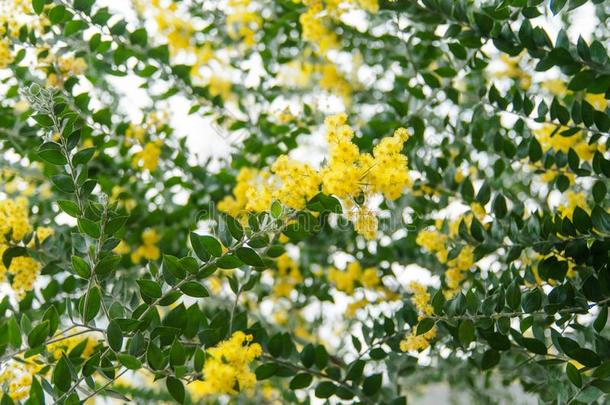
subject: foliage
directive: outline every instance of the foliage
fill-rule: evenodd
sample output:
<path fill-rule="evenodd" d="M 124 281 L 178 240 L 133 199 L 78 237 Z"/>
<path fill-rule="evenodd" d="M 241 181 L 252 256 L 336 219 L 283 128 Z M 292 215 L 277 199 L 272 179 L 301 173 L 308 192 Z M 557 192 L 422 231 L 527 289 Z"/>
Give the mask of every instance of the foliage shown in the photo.
<path fill-rule="evenodd" d="M 606 327 L 610 297 L 610 218 L 607 193 L 610 174 L 610 79 L 608 3 L 598 0 L 227 0 L 136 0 L 129 2 L 82 0 L 4 0 L 0 5 L 0 187 L 0 241 L 2 289 L 0 308 L 0 379 L 3 403 L 76 403 L 99 397 L 148 402 L 329 403 L 404 404 L 418 396 L 416 388 L 442 382 L 484 404 L 510 399 L 515 386 L 544 403 L 606 403 L 610 392 L 610 333 Z M 195 138 L 208 148 L 223 142 L 230 145 L 228 157 L 195 148 Z M 592 11 L 599 24 L 586 34 L 579 12 Z M 132 105 L 126 86 L 138 87 L 139 105 Z"/>

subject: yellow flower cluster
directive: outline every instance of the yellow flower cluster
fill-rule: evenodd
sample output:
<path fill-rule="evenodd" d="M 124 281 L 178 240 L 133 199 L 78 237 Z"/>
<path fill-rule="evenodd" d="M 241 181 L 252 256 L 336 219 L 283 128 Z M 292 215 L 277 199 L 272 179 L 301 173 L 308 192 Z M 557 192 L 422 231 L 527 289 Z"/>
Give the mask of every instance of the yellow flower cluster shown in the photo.
<path fill-rule="evenodd" d="M 437 258 L 441 263 L 445 263 L 447 260 L 448 253 L 446 245 L 448 239 L 447 235 L 443 234 L 436 230 L 423 230 L 418 233 L 416 239 L 416 243 L 431 253 L 435 253 Z"/>
<path fill-rule="evenodd" d="M 225 101 L 229 100 L 231 96 L 232 82 L 219 76 L 214 74 L 209 78 L 208 87 L 211 96 L 213 97 L 220 96 L 221 99 Z"/>
<path fill-rule="evenodd" d="M 339 71 L 339 70 L 335 64 L 331 62 L 326 62 L 319 67 L 320 75 L 319 83 L 321 88 L 342 98 L 345 104 L 349 105 L 351 101 L 352 90 L 352 84 L 348 81 L 343 73 Z"/>
<path fill-rule="evenodd" d="M 190 51 L 191 39 L 194 36 L 195 30 L 192 24 L 188 21 L 178 16 L 177 9 L 177 3 L 171 2 L 166 6 L 162 6 L 158 0 L 153 0 L 151 3 L 153 12 L 156 12 L 155 21 L 159 32 L 166 36 L 171 55 L 175 55 L 183 51 Z"/>
<path fill-rule="evenodd" d="M 21 401 L 26 399 L 29 395 L 34 374 L 39 374 L 46 367 L 39 355 L 35 355 L 25 359 L 12 360 L 5 364 L 0 374 L 0 385 L 8 387 L 7 392 L 14 401 Z M 70 337 L 47 345 L 46 349 L 55 360 L 59 359 L 62 354 L 66 355 L 73 349 L 85 341 L 81 357 L 85 359 L 89 358 L 92 354 L 97 344 L 95 340 L 89 337 Z"/>
<path fill-rule="evenodd" d="M 160 256 L 160 251 L 156 244 L 160 241 L 160 237 L 157 232 L 153 229 L 147 229 L 142 233 L 141 237 L 142 241 L 142 245 L 137 248 L 131 255 L 131 259 L 134 264 L 139 263 L 143 258 L 147 260 L 158 260 Z"/>
<path fill-rule="evenodd" d="M 550 124 L 546 124 L 533 130 L 534 135 L 542 147 L 543 153 L 551 149 L 558 152 L 568 153 L 569 149 L 573 148 L 581 160 L 590 161 L 596 151 L 605 152 L 605 146 L 598 144 L 589 144 L 583 136 L 582 131 L 567 137 L 561 135 L 560 133 L 568 128 L 560 128 L 558 131 L 556 126 Z"/>
<path fill-rule="evenodd" d="M 97 344 L 97 342 L 94 338 L 90 337 L 72 336 L 47 345 L 46 349 L 53 357 L 56 361 L 60 358 L 62 354 L 67 354 L 77 346 L 84 344 L 84 347 L 80 357 L 87 360 L 92 355 Z"/>
<path fill-rule="evenodd" d="M 377 232 L 377 219 L 366 205 L 367 199 L 375 194 L 383 194 L 388 201 L 398 198 L 410 183 L 407 166 L 407 159 L 401 152 L 404 143 L 408 138 L 407 131 L 403 128 L 397 129 L 392 137 L 383 138 L 374 148 L 372 154 L 367 153 L 361 154 L 358 148 L 352 141 L 354 130 L 346 124 L 347 118 L 345 113 L 326 118 L 326 131 L 330 152 L 328 163 L 318 171 L 306 164 L 294 161 L 285 156 L 280 156 L 271 167 L 272 177 L 268 172 L 247 168 L 241 169 L 232 196 L 228 196 L 219 203 L 219 210 L 238 217 L 244 211 L 262 211 L 268 209 L 272 200 L 277 199 L 286 206 L 296 209 L 304 208 L 308 199 L 316 195 L 321 184 L 324 193 L 338 197 L 348 211 L 348 218 L 354 221 L 356 231 L 369 239 L 375 239 Z M 355 199 L 362 196 L 365 204 L 356 204 Z"/>
<path fill-rule="evenodd" d="M 12 400 L 17 402 L 27 399 L 29 395 L 33 377 L 36 374 L 43 368 L 43 365 L 35 363 L 31 361 L 11 361 L 6 365 L 5 365 L 0 373 L 0 385 L 5 386 L 7 394 L 11 397 Z"/>
<path fill-rule="evenodd" d="M 349 295 L 353 294 L 357 282 L 366 288 L 374 288 L 379 285 L 380 281 L 377 269 L 373 267 L 367 268 L 363 270 L 359 262 L 353 261 L 347 265 L 346 271 L 339 270 L 333 267 L 329 269 L 328 276 L 328 280 L 333 283 L 334 283 L 337 289 L 344 292 Z"/>
<path fill-rule="evenodd" d="M 263 24 L 263 20 L 256 12 L 252 11 L 252 7 L 251 0 L 229 0 L 228 5 L 230 9 L 226 20 L 228 27 L 228 33 L 231 38 L 235 40 L 242 40 L 245 45 L 252 46 L 255 44 L 254 36 Z"/>
<path fill-rule="evenodd" d="M 14 59 L 10 46 L 10 44 L 7 38 L 3 39 L 0 39 L 0 69 L 6 68 Z"/>
<path fill-rule="evenodd" d="M 284 297 L 288 298 L 296 285 L 302 283 L 303 279 L 297 263 L 286 253 L 283 254 L 276 259 L 276 265 L 279 273 L 275 279 L 275 284 L 273 290 L 273 294 L 277 297 Z"/>
<path fill-rule="evenodd" d="M 159 158 L 161 154 L 162 141 L 158 139 L 157 140 L 146 143 L 141 151 L 135 153 L 132 158 L 132 166 L 141 170 L 147 170 L 150 172 L 154 172 L 158 166 Z"/>
<path fill-rule="evenodd" d="M 433 308 L 430 304 L 430 296 L 425 286 L 415 281 L 409 284 L 409 288 L 413 294 L 411 300 L 420 314 L 419 319 L 435 314 Z M 420 335 L 416 335 L 416 330 L 414 330 L 400 342 L 400 348 L 402 352 L 413 351 L 422 351 L 429 347 L 430 343 L 436 336 L 436 327 L 435 327 Z"/>
<path fill-rule="evenodd" d="M 565 204 L 561 204 L 557 209 L 562 218 L 568 218 L 571 220 L 576 207 L 579 207 L 586 211 L 589 211 L 588 205 L 586 201 L 586 197 L 584 193 L 578 193 L 571 191 L 566 192 L 567 201 Z"/>
<path fill-rule="evenodd" d="M 511 57 L 503 53 L 500 56 L 500 60 L 504 63 L 504 68 L 494 73 L 495 78 L 511 78 L 519 81 L 520 87 L 525 90 L 527 90 L 531 87 L 532 81 L 531 75 L 520 68 L 519 63 L 522 58 L 522 54 L 516 57 Z"/>
<path fill-rule="evenodd" d="M 445 274 L 445 278 L 448 289 L 444 293 L 450 297 L 458 290 L 461 283 L 465 277 L 465 272 L 469 270 L 475 263 L 474 256 L 474 250 L 472 246 L 465 246 L 455 258 L 448 260 L 448 253 L 447 244 L 450 237 L 436 230 L 421 230 L 416 237 L 416 243 L 428 251 L 436 254 L 437 259 L 440 263 L 447 264 L 448 268 Z M 479 204 L 473 204 L 471 207 L 473 214 L 468 214 L 449 223 L 449 234 L 452 238 L 458 234 L 459 224 L 464 220 L 467 224 L 471 222 L 474 214 L 480 221 L 486 216 L 485 209 Z"/>
<path fill-rule="evenodd" d="M 54 87 L 62 87 L 65 79 L 72 76 L 78 76 L 84 74 L 87 68 L 87 63 L 83 58 L 75 56 L 71 54 L 69 55 L 65 55 L 59 56 L 51 55 L 45 58 L 42 62 L 50 66 L 55 65 L 55 67 L 47 76 L 47 85 Z"/>
<path fill-rule="evenodd" d="M 324 6 L 322 0 L 311 0 L 305 3 L 309 6 L 305 13 L 301 14 L 299 21 L 302 27 L 302 38 L 307 41 L 315 45 L 318 53 L 322 55 L 326 54 L 330 50 L 339 48 L 339 37 L 332 31 L 328 27 L 330 20 L 324 12 Z"/>
<path fill-rule="evenodd" d="M 455 258 L 447 262 L 448 267 L 449 267 L 445 274 L 445 277 L 449 290 L 447 294 L 451 295 L 459 288 L 460 284 L 465 278 L 465 272 L 469 270 L 474 264 L 474 250 L 472 246 L 465 246 Z"/>
<path fill-rule="evenodd" d="M 282 155 L 275 161 L 271 167 L 271 171 L 275 176 L 275 180 L 276 184 L 273 193 L 273 197 L 288 207 L 298 210 L 303 209 L 308 201 L 318 193 L 320 181 L 319 174 L 308 164 L 289 159 L 287 155 Z"/>
<path fill-rule="evenodd" d="M 207 350 L 208 356 L 204 365 L 203 372 L 204 379 L 200 382 L 192 383 L 195 393 L 201 396 L 212 395 L 235 395 L 242 391 L 253 387 L 256 381 L 256 377 L 249 367 L 250 363 L 262 354 L 262 347 L 257 343 L 251 343 L 253 338 L 252 335 L 247 335 L 241 331 L 237 331 L 232 335 L 230 339 L 220 342 L 217 346 Z"/>
<path fill-rule="evenodd" d="M 14 199 L 8 199 L 0 201 L 0 258 L 8 248 L 9 244 L 21 242 L 33 229 L 29 221 L 29 211 L 27 199 L 21 197 Z M 11 287 L 16 292 L 18 297 L 23 297 L 27 291 L 31 291 L 34 287 L 34 283 L 41 269 L 41 264 L 36 260 L 29 256 L 19 256 L 13 258 L 8 270 L 0 260 L 0 281 L 6 277 L 7 272 L 12 275 Z M 34 248 L 36 238 L 41 243 L 54 233 L 53 229 L 45 227 L 36 228 L 35 239 L 31 239 L 27 247 Z"/>
<path fill-rule="evenodd" d="M 218 209 L 236 218 L 241 218 L 247 211 L 260 212 L 270 209 L 269 208 L 273 199 L 270 181 L 270 173 L 266 171 L 260 171 L 254 168 L 243 167 L 239 172 L 236 178 L 236 186 L 234 187 L 232 196 L 226 196 L 218 205 Z"/>

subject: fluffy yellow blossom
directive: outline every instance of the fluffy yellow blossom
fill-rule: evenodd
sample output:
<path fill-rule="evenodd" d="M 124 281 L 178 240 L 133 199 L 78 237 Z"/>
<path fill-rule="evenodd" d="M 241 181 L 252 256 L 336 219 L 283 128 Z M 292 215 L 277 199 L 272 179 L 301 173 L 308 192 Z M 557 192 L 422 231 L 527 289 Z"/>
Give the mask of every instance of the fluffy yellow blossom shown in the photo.
<path fill-rule="evenodd" d="M 142 170 L 147 170 L 151 172 L 155 171 L 157 167 L 161 153 L 162 142 L 159 140 L 154 141 L 146 143 L 141 151 L 135 153 L 132 159 L 132 166 L 135 168 L 139 168 Z"/>
<path fill-rule="evenodd" d="M 346 105 L 350 104 L 352 92 L 352 86 L 349 81 L 345 77 L 345 75 L 340 72 L 335 64 L 331 62 L 326 62 L 320 68 L 321 77 L 319 81 L 320 87 L 330 93 L 341 97 Z"/>
<path fill-rule="evenodd" d="M 593 156 L 596 151 L 602 152 L 606 149 L 602 145 L 594 144 L 588 144 L 583 137 L 583 133 L 579 132 L 570 136 L 562 136 L 560 133 L 568 128 L 560 128 L 558 131 L 556 126 L 549 124 L 547 124 L 533 130 L 535 136 L 542 148 L 543 152 L 553 149 L 553 151 L 567 153 L 571 147 L 576 152 L 580 159 L 588 161 L 592 159 Z"/>
<path fill-rule="evenodd" d="M 448 252 L 446 246 L 447 236 L 437 231 L 433 230 L 423 230 L 418 233 L 416 239 L 416 243 L 428 251 L 432 253 L 436 253 L 436 257 L 441 263 L 445 263 L 447 260 Z"/>
<path fill-rule="evenodd" d="M 409 284 L 409 289 L 413 295 L 411 300 L 416 307 L 419 313 L 425 315 L 432 315 L 434 311 L 432 306 L 430 304 L 430 295 L 427 291 L 426 287 L 419 283 L 414 281 Z"/>
<path fill-rule="evenodd" d="M 0 200 L 0 243 L 5 243 L 9 241 L 20 241 L 29 233 L 33 231 L 29 221 L 29 211 L 27 198 L 19 197 L 15 199 Z M 10 231 L 10 238 L 6 238 Z"/>
<path fill-rule="evenodd" d="M 303 209 L 308 201 L 318 193 L 320 181 L 317 171 L 307 164 L 290 159 L 286 155 L 282 155 L 275 161 L 271 167 L 271 171 L 276 177 L 277 184 L 273 193 L 273 197 L 288 207 L 298 210 Z"/>
<path fill-rule="evenodd" d="M 227 32 L 232 39 L 237 40 L 242 40 L 245 45 L 249 46 L 253 46 L 255 42 L 254 36 L 263 24 L 263 20 L 252 8 L 251 0 L 229 0 L 228 4 L 229 8 L 227 15 L 226 21 L 228 28 Z"/>
<path fill-rule="evenodd" d="M 465 272 L 469 270 L 474 264 L 474 250 L 472 246 L 465 246 L 460 252 L 457 257 L 447 262 L 449 267 L 445 274 L 445 278 L 448 289 L 445 295 L 451 296 L 456 292 L 465 277 Z"/>
<path fill-rule="evenodd" d="M 347 123 L 347 117 L 344 113 L 327 117 L 325 123 L 330 155 L 327 164 L 317 171 L 307 164 L 295 161 L 285 156 L 281 156 L 271 165 L 271 173 L 250 168 L 242 168 L 237 177 L 237 183 L 233 191 L 233 196 L 228 196 L 219 203 L 218 210 L 237 216 L 243 211 L 262 211 L 268 209 L 272 199 L 276 199 L 288 207 L 299 210 L 306 206 L 306 202 L 317 194 L 321 188 L 324 193 L 338 197 L 348 213 L 348 218 L 354 221 L 355 230 L 369 239 L 374 239 L 377 234 L 377 219 L 366 205 L 367 199 L 376 194 L 383 194 L 386 199 L 393 200 L 398 198 L 410 183 L 408 174 L 407 159 L 401 152 L 404 143 L 408 138 L 407 131 L 403 128 L 397 129 L 392 137 L 383 138 L 374 148 L 372 154 L 361 154 L 358 148 L 352 141 L 355 132 Z M 355 200 L 361 196 L 366 204 L 360 204 L 356 207 Z"/>
<path fill-rule="evenodd" d="M 326 54 L 330 50 L 339 48 L 339 38 L 329 27 L 331 22 L 330 18 L 326 17 L 324 13 L 324 6 L 321 0 L 311 0 L 309 5 L 305 13 L 298 18 L 302 28 L 302 38 L 307 41 L 315 45 L 317 52 L 322 55 Z"/>
<path fill-rule="evenodd" d="M 352 318 L 356 316 L 357 312 L 361 309 L 366 308 L 369 304 L 370 303 L 366 298 L 362 298 L 364 299 L 357 300 L 349 304 L 348 305 L 346 311 L 346 317 L 348 318 Z"/>
<path fill-rule="evenodd" d="M 589 103 L 597 110 L 601 111 L 605 111 L 606 108 L 608 104 L 608 102 L 606 98 L 604 93 L 600 93 L 602 94 L 586 94 L 585 99 L 588 103 Z"/>
<path fill-rule="evenodd" d="M 425 286 L 415 281 L 409 284 L 409 288 L 413 294 L 411 300 L 418 312 L 421 319 L 434 314 L 434 310 L 430 303 L 430 296 Z M 402 352 L 413 351 L 422 351 L 429 347 L 430 343 L 429 342 L 436 337 L 436 327 L 435 327 L 420 335 L 416 335 L 416 328 L 400 342 L 400 348 Z"/>
<path fill-rule="evenodd" d="M 576 207 L 579 207 L 588 212 L 588 207 L 585 194 L 581 192 L 577 193 L 569 190 L 566 194 L 567 200 L 565 203 L 558 206 L 557 210 L 562 218 L 566 218 L 572 219 L 573 214 Z"/>
<path fill-rule="evenodd" d="M 374 288 L 379 285 L 380 281 L 377 269 L 372 267 L 363 270 L 359 262 L 353 261 L 347 265 L 346 271 L 339 270 L 333 267 L 329 269 L 328 276 L 328 280 L 333 283 L 334 283 L 337 289 L 351 295 L 354 291 L 357 282 L 366 288 Z"/>
<path fill-rule="evenodd" d="M 244 167 L 239 172 L 236 179 L 236 185 L 233 190 L 233 196 L 226 196 L 218 205 L 218 209 L 222 212 L 227 213 L 234 217 L 239 218 L 248 211 L 261 212 L 269 209 L 273 199 L 270 181 L 270 173 L 266 171 L 260 171 L 256 169 Z"/>
<path fill-rule="evenodd" d="M 541 87 L 549 92 L 554 95 L 559 96 L 567 95 L 568 91 L 565 80 L 555 79 L 550 79 L 552 80 L 547 80 L 541 83 Z"/>
<path fill-rule="evenodd" d="M 28 233 L 34 232 L 29 220 L 29 211 L 27 199 L 21 197 L 14 199 L 0 200 L 0 258 L 8 248 L 10 243 L 17 243 L 22 241 Z M 11 286 L 20 298 L 24 296 L 27 291 L 31 291 L 42 266 L 37 260 L 29 256 L 19 256 L 13 258 L 8 268 L 8 270 L 0 260 L 0 281 L 5 279 L 7 273 L 11 275 Z M 36 248 L 36 239 L 41 243 L 54 233 L 53 228 L 43 227 L 37 228 L 33 239 L 28 244 L 28 248 Z"/>
<path fill-rule="evenodd" d="M 62 75 L 71 75 L 76 76 L 84 74 L 87 68 L 87 63 L 83 58 L 72 55 L 68 55 L 66 56 L 62 56 L 57 59 L 57 65 L 59 70 Z"/>
<path fill-rule="evenodd" d="M 131 250 L 129 244 L 123 240 L 122 239 L 119 243 L 113 250 L 116 254 L 123 255 L 128 254 Z"/>
<path fill-rule="evenodd" d="M 139 143 L 143 143 L 146 133 L 146 129 L 139 125 L 132 123 L 131 122 L 125 132 L 126 143 L 129 144 L 134 140 Z"/>
<path fill-rule="evenodd" d="M 525 90 L 527 90 L 530 88 L 532 80 L 531 75 L 527 73 L 520 68 L 519 63 L 522 57 L 521 55 L 516 57 L 511 57 L 503 53 L 500 55 L 500 59 L 503 63 L 505 67 L 501 70 L 495 72 L 494 76 L 498 78 L 511 78 L 519 81 L 520 87 Z"/>
<path fill-rule="evenodd" d="M 0 39 L 0 69 L 6 68 L 14 59 L 10 46 L 10 44 L 7 38 L 3 38 L 5 39 Z"/>
<path fill-rule="evenodd" d="M 138 247 L 135 251 L 131 253 L 131 259 L 133 263 L 139 263 L 143 258 L 147 260 L 158 260 L 160 256 L 160 251 L 156 244 L 160 241 L 160 237 L 157 232 L 153 229 L 147 229 L 142 233 L 141 237 L 142 241 L 142 245 Z"/>
<path fill-rule="evenodd" d="M 209 92 L 212 97 L 218 96 L 225 101 L 227 101 L 231 97 L 231 93 L 232 83 L 228 80 L 221 77 L 217 75 L 212 75 L 209 80 L 208 85 Z"/>
<path fill-rule="evenodd" d="M 256 377 L 249 367 L 250 363 L 262 354 L 262 347 L 257 343 L 251 343 L 253 338 L 252 335 L 247 335 L 240 331 L 237 331 L 227 340 L 221 342 L 216 346 L 207 350 L 208 356 L 204 365 L 203 371 L 203 381 L 194 383 L 191 389 L 195 396 L 220 395 L 235 395 L 242 391 L 253 387 L 256 381 Z"/>
<path fill-rule="evenodd" d="M 273 291 L 274 295 L 278 297 L 289 297 L 291 293 L 298 284 L 302 283 L 303 279 L 300 271 L 297 262 L 290 257 L 286 252 L 277 258 L 276 263 L 278 271 L 277 277 L 275 279 L 275 283 Z"/>

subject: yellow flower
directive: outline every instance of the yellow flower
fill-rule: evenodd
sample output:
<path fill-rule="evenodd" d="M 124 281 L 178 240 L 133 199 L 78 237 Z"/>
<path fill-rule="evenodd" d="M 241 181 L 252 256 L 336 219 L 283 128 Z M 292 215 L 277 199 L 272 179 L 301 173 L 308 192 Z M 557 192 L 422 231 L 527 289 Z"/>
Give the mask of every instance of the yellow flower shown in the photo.
<path fill-rule="evenodd" d="M 413 351 L 422 351 L 429 347 L 430 343 L 429 342 L 436 337 L 436 327 L 435 327 L 420 335 L 416 335 L 416 328 L 400 342 L 400 348 L 402 352 Z M 411 300 L 420 314 L 420 319 L 434 314 L 434 310 L 430 303 L 430 296 L 425 286 L 415 281 L 409 284 L 409 288 L 413 294 Z"/>
<path fill-rule="evenodd" d="M 593 106 L 596 110 L 603 111 L 606 109 L 608 103 L 604 93 L 599 93 L 601 94 L 587 94 L 586 93 L 585 100 Z"/>
<path fill-rule="evenodd" d="M 14 58 L 10 47 L 10 42 L 9 44 L 8 38 L 5 38 L 0 40 L 0 69 L 6 68 L 9 64 L 13 62 Z"/>
<path fill-rule="evenodd" d="M 560 205 L 557 209 L 562 218 L 566 218 L 572 219 L 573 213 L 576 207 L 579 207 L 588 212 L 588 207 L 585 194 L 581 192 L 580 193 L 576 193 L 572 191 L 567 191 L 567 203 Z"/>
<path fill-rule="evenodd" d="M 253 335 L 247 335 L 240 331 L 236 331 L 230 338 L 207 350 L 208 355 L 202 371 L 204 380 L 188 385 L 195 397 L 211 395 L 235 395 L 244 390 L 254 387 L 256 380 L 254 373 L 249 369 L 249 364 L 262 354 L 262 347 L 257 343 L 252 343 Z"/>
<path fill-rule="evenodd" d="M 146 143 L 143 150 L 139 152 L 135 153 L 132 159 L 132 166 L 135 168 L 139 168 L 142 170 L 147 170 L 151 172 L 155 171 L 157 167 L 161 153 L 161 148 L 162 144 L 160 140 L 155 141 Z"/>
<path fill-rule="evenodd" d="M 134 252 L 131 253 L 131 259 L 134 264 L 139 263 L 142 258 L 153 261 L 160 259 L 160 249 L 155 245 L 159 242 L 160 238 L 155 229 L 147 229 L 142 233 L 141 237 L 143 244 L 137 248 Z"/>

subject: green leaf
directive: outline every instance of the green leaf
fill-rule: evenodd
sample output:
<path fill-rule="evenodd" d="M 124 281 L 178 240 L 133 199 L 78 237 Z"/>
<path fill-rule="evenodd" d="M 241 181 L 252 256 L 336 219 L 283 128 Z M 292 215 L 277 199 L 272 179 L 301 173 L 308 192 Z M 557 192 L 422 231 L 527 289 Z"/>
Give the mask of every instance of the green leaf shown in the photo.
<path fill-rule="evenodd" d="M 236 240 L 241 240 L 243 237 L 244 233 L 243 228 L 240 223 L 230 216 L 224 216 L 224 218 L 230 233 Z"/>
<path fill-rule="evenodd" d="M 120 351 L 122 347 L 123 335 L 120 327 L 115 320 L 111 320 L 108 325 L 106 333 L 107 339 L 108 344 L 113 351 L 118 352 Z"/>
<path fill-rule="evenodd" d="M 498 218 L 502 218 L 506 216 L 507 212 L 507 207 L 505 198 L 502 194 L 498 194 L 495 198 L 493 202 L 492 207 L 494 213 Z"/>
<path fill-rule="evenodd" d="M 53 142 L 48 142 L 41 145 L 37 152 L 39 157 L 49 163 L 56 165 L 66 165 L 67 161 L 59 145 Z"/>
<path fill-rule="evenodd" d="M 263 364 L 256 368 L 255 373 L 257 380 L 259 381 L 267 379 L 275 375 L 278 370 L 278 366 L 276 363 L 270 362 L 271 363 L 267 363 Z"/>
<path fill-rule="evenodd" d="M 435 320 L 431 318 L 425 318 L 423 319 L 418 322 L 417 327 L 416 335 L 421 335 L 427 332 L 433 328 L 435 324 Z"/>
<path fill-rule="evenodd" d="M 175 340 L 172 345 L 170 351 L 170 363 L 173 367 L 180 366 L 184 364 L 186 360 L 186 354 L 183 345 L 177 340 Z"/>
<path fill-rule="evenodd" d="M 88 263 L 83 259 L 80 257 L 76 256 L 72 256 L 71 260 L 72 264 L 72 266 L 76 274 L 82 278 L 87 279 L 90 277 L 91 273 L 90 267 Z"/>
<path fill-rule="evenodd" d="M 606 186 L 604 181 L 600 180 L 598 180 L 594 185 L 592 189 L 592 193 L 595 201 L 596 203 L 600 203 L 604 200 L 607 193 L 607 186 Z"/>
<path fill-rule="evenodd" d="M 292 379 L 289 384 L 290 389 L 294 390 L 306 388 L 310 385 L 313 379 L 313 378 L 310 374 L 304 373 L 300 373 L 295 376 Z"/>
<path fill-rule="evenodd" d="M 90 160 L 93 156 L 96 150 L 96 148 L 93 147 L 89 148 L 83 149 L 79 151 L 73 156 L 72 161 L 73 165 L 76 166 L 83 164 L 85 164 L 90 161 Z"/>
<path fill-rule="evenodd" d="M 486 370 L 490 369 L 494 367 L 499 363 L 500 359 L 500 353 L 497 351 L 493 349 L 488 349 L 483 355 L 481 361 L 481 368 L 482 370 Z"/>
<path fill-rule="evenodd" d="M 243 265 L 243 262 L 236 256 L 232 254 L 228 254 L 219 258 L 216 264 L 219 268 L 224 269 L 233 269 L 239 267 Z"/>
<path fill-rule="evenodd" d="M 209 293 L 205 287 L 201 284 L 195 281 L 189 281 L 184 284 L 180 287 L 180 291 L 189 296 L 194 297 L 208 297 Z"/>
<path fill-rule="evenodd" d="M 169 375 L 166 380 L 166 386 L 169 392 L 174 399 L 179 403 L 184 403 L 185 397 L 185 390 L 182 382 L 178 379 Z"/>
<path fill-rule="evenodd" d="M 576 229 L 581 233 L 585 234 L 590 232 L 593 225 L 590 217 L 581 207 L 577 206 L 574 210 L 573 215 L 573 223 Z"/>
<path fill-rule="evenodd" d="M 39 15 L 42 13 L 45 4 L 45 0 L 32 0 L 32 6 L 35 13 Z"/>
<path fill-rule="evenodd" d="M 140 291 L 143 296 L 149 297 L 155 299 L 162 297 L 162 292 L 161 288 L 158 283 L 152 280 L 145 279 L 141 279 L 136 281 L 140 287 Z"/>
<path fill-rule="evenodd" d="M 58 200 L 57 202 L 60 208 L 67 214 L 71 216 L 76 218 L 80 216 L 80 210 L 78 206 L 75 202 L 68 200 Z"/>
<path fill-rule="evenodd" d="M 121 364 L 128 369 L 133 370 L 137 370 L 141 368 L 142 364 L 140 360 L 134 356 L 127 354 L 123 354 L 121 353 L 117 355 L 117 356 Z"/>
<path fill-rule="evenodd" d="M 475 340 L 475 330 L 473 320 L 466 319 L 461 321 L 458 329 L 458 333 L 459 339 L 463 346 L 466 347 L 473 341 Z"/>
<path fill-rule="evenodd" d="M 321 381 L 317 386 L 315 390 L 315 397 L 323 399 L 328 398 L 332 396 L 336 391 L 337 387 L 331 382 L 329 381 Z"/>
<path fill-rule="evenodd" d="M 62 354 L 53 371 L 52 378 L 53 383 L 59 390 L 63 392 L 67 392 L 71 388 L 72 380 L 72 375 L 70 371 L 70 367 L 68 361 L 64 355 Z"/>
<path fill-rule="evenodd" d="M 13 258 L 18 257 L 27 256 L 28 254 L 27 248 L 20 246 L 10 246 L 3 251 L 2 258 L 2 263 L 6 269 L 9 269 L 12 262 Z"/>
<path fill-rule="evenodd" d="M 65 175 L 56 175 L 51 178 L 53 184 L 61 191 L 69 194 L 74 193 L 75 189 L 74 184 L 72 180 L 69 176 Z"/>
<path fill-rule="evenodd" d="M 382 381 L 382 373 L 379 373 L 366 377 L 362 385 L 362 390 L 365 395 L 369 396 L 373 396 L 378 392 L 381 387 Z"/>
<path fill-rule="evenodd" d="M 153 370 L 162 370 L 165 364 L 165 360 L 163 353 L 159 347 L 152 342 L 149 342 L 146 357 L 147 357 L 147 361 Z"/>
<path fill-rule="evenodd" d="M 579 372 L 577 368 L 573 365 L 567 361 L 566 366 L 566 373 L 570 382 L 576 386 L 579 389 L 582 385 L 582 377 Z"/>
<path fill-rule="evenodd" d="M 593 324 L 595 330 L 599 333 L 603 330 L 607 322 L 608 316 L 608 307 L 604 305 L 600 310 L 598 315 L 595 320 Z"/>
<path fill-rule="evenodd" d="M 190 237 L 191 244 L 196 255 L 203 261 L 209 260 L 210 255 L 217 257 L 222 256 L 223 251 L 221 243 L 215 238 L 211 236 L 207 235 L 199 235 L 195 233 L 191 232 Z"/>
<path fill-rule="evenodd" d="M 101 231 L 99 224 L 87 218 L 82 217 L 78 219 L 78 226 L 81 231 L 82 232 L 96 239 L 100 237 Z"/>
<path fill-rule="evenodd" d="M 16 349 L 20 349 L 22 344 L 21 330 L 14 315 L 9 318 L 8 323 L 8 341 L 12 347 Z"/>
<path fill-rule="evenodd" d="M 28 334 L 28 345 L 32 348 L 38 347 L 44 343 L 50 332 L 50 325 L 49 321 L 45 320 L 33 328 Z"/>
<path fill-rule="evenodd" d="M 521 306 L 521 293 L 520 286 L 515 279 L 509 286 L 506 292 L 506 301 L 511 309 L 516 310 Z"/>
<path fill-rule="evenodd" d="M 94 319 L 99 311 L 101 304 L 101 294 L 98 287 L 95 286 L 90 289 L 88 293 L 85 297 L 85 303 L 84 314 L 85 322 L 89 322 L 90 320 Z"/>
<path fill-rule="evenodd" d="M 302 350 L 300 354 L 300 360 L 304 367 L 309 368 L 314 364 L 315 352 L 313 345 L 309 342 Z"/>
<path fill-rule="evenodd" d="M 236 249 L 236 254 L 238 258 L 246 264 L 256 267 L 263 267 L 264 263 L 261 258 L 256 251 L 251 248 L 245 247 L 240 247 Z"/>

